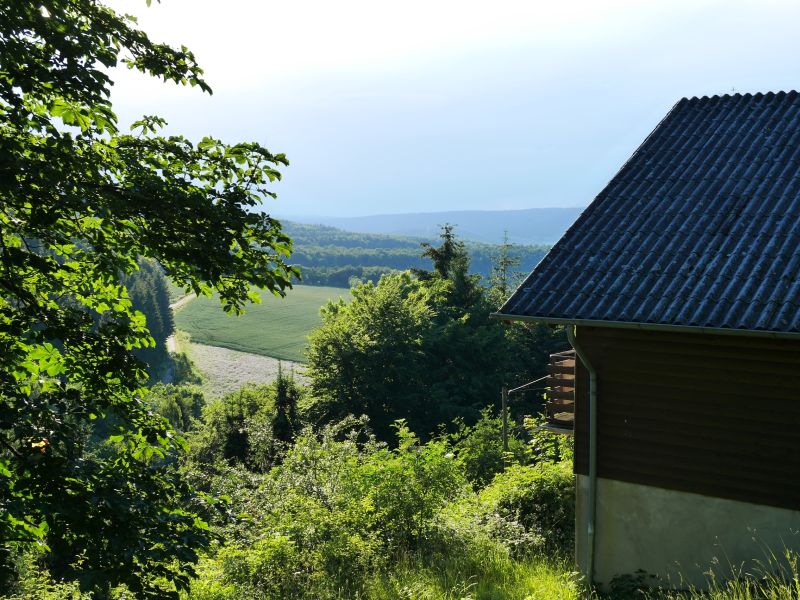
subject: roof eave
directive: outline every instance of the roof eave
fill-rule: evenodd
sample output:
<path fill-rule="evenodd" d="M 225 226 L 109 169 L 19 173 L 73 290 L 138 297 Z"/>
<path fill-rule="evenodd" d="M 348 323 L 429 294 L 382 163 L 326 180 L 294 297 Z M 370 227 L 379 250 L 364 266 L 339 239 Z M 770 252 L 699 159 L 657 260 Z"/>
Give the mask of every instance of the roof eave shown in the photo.
<path fill-rule="evenodd" d="M 765 338 L 800 340 L 800 332 L 786 332 L 759 330 L 720 328 L 664 324 L 582 319 L 520 315 L 497 312 L 490 314 L 490 318 L 497 320 L 529 322 L 540 322 L 553 324 L 600 327 L 654 331 L 678 332 L 699 334 L 730 335 Z"/>

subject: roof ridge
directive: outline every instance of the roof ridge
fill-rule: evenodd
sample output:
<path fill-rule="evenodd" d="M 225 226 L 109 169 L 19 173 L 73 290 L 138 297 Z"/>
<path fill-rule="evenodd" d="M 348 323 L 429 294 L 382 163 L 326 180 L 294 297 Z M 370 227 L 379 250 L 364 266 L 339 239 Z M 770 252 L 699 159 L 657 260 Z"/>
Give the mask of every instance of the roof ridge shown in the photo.
<path fill-rule="evenodd" d="M 760 99 L 765 98 L 767 99 L 787 97 L 792 98 L 798 95 L 798 90 L 780 90 L 773 92 L 774 91 L 752 93 L 748 92 L 740 93 L 740 92 L 720 94 L 687 97 L 683 97 L 680 101 L 695 102 L 705 102 L 718 100 L 747 99 Z"/>

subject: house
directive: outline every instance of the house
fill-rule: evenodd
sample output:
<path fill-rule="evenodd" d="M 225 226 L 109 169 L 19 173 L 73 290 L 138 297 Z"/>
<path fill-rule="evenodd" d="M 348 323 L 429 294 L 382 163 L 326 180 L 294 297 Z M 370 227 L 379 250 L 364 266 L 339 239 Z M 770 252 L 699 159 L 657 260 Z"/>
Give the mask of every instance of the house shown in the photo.
<path fill-rule="evenodd" d="M 679 586 L 704 583 L 703 573 L 715 562 L 747 569 L 767 551 L 800 548 L 800 94 L 791 92 L 684 99 L 679 101 L 498 312 L 496 318 L 565 324 L 578 357 L 575 387 L 576 556 L 580 569 L 598 583 L 641 569 Z"/>

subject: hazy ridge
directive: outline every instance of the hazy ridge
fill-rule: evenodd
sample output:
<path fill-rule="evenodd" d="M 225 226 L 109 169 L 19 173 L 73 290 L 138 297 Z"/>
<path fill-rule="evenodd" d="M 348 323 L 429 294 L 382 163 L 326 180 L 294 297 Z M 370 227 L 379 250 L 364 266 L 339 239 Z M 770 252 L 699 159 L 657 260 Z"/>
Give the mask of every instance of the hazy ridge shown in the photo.
<path fill-rule="evenodd" d="M 455 225 L 459 237 L 465 240 L 494 244 L 502 242 L 504 231 L 508 232 L 509 241 L 516 244 L 551 244 L 557 241 L 584 209 L 580 207 L 564 208 L 535 208 L 519 210 L 451 211 L 395 214 L 381 214 L 353 217 L 302 215 L 286 215 L 285 219 L 301 223 L 325 225 L 353 232 L 434 238 L 439 234 L 441 224 L 449 223 Z"/>

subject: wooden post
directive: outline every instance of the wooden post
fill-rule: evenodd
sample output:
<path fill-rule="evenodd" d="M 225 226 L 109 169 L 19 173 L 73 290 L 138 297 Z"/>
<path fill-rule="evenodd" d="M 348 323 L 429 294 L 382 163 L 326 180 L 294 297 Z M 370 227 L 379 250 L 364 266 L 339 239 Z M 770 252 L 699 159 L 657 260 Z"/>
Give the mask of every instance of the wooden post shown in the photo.
<path fill-rule="evenodd" d="M 508 444 L 508 412 L 507 408 L 508 396 L 508 391 L 507 387 L 503 386 L 501 395 L 502 425 L 502 435 L 503 451 L 507 453 L 509 449 Z"/>

